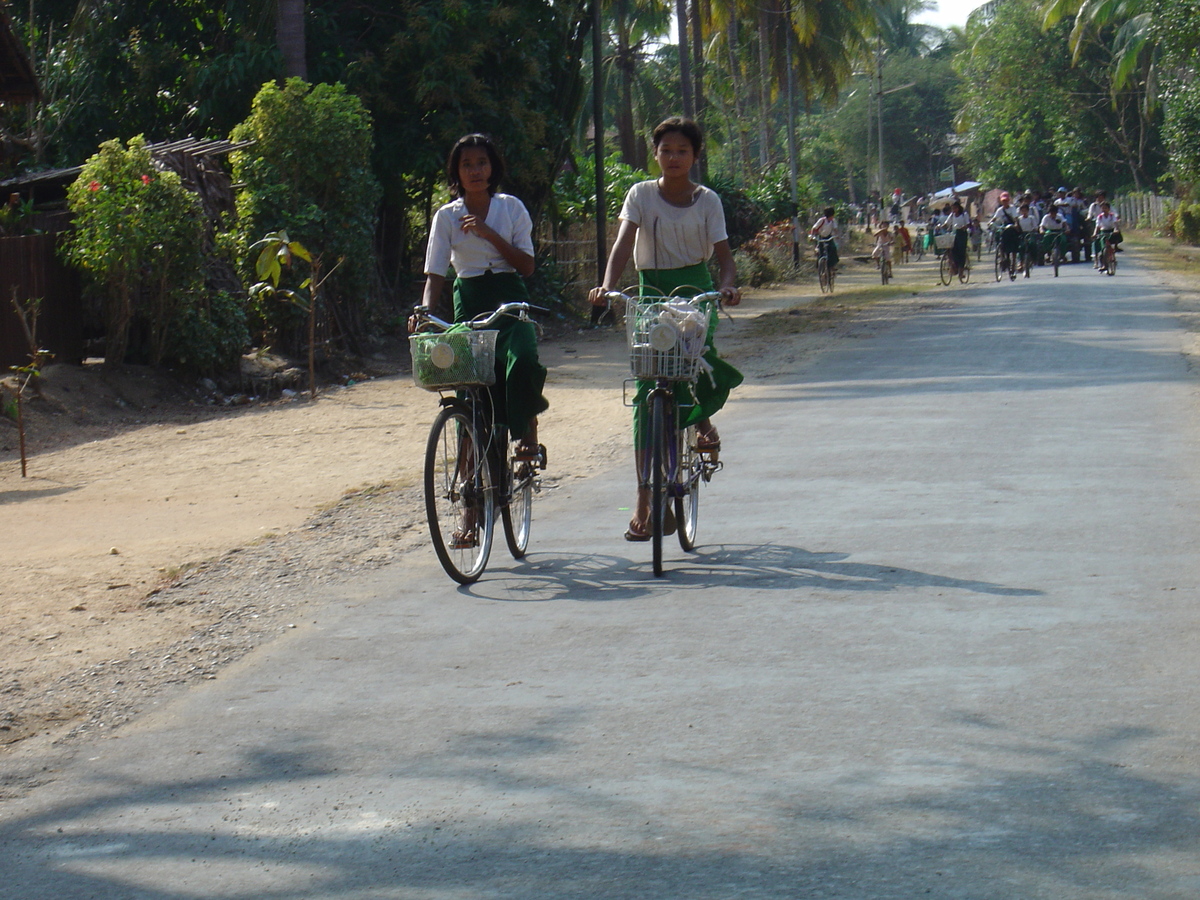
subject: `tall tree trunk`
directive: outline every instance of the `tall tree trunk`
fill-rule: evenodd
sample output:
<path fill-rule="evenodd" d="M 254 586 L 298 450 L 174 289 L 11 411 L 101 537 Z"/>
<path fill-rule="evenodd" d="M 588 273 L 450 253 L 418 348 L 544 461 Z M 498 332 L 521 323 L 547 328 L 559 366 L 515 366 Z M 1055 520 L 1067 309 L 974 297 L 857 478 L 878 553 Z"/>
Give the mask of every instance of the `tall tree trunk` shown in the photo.
<path fill-rule="evenodd" d="M 759 46 L 759 122 L 760 137 L 759 158 L 760 170 L 765 171 L 770 167 L 771 159 L 769 117 L 770 97 L 770 64 L 768 11 L 759 4 L 757 18 Z"/>
<path fill-rule="evenodd" d="M 738 24 L 736 16 L 731 15 L 728 20 L 726 31 L 726 39 L 729 62 L 730 79 L 732 84 L 733 104 L 735 119 L 734 125 L 737 136 L 742 174 L 747 182 L 753 178 L 750 148 L 746 131 L 742 99 L 745 94 L 741 86 L 740 69 L 737 52 L 738 46 Z"/>
<path fill-rule="evenodd" d="M 305 0 L 277 0 L 276 34 L 278 46 L 283 57 L 285 78 L 298 77 L 307 81 L 305 22 Z"/>
<path fill-rule="evenodd" d="M 689 0 L 689 14 L 691 30 L 691 54 L 693 66 L 694 114 L 697 121 L 702 123 L 704 119 L 705 107 L 703 84 L 704 65 L 703 58 L 703 41 L 702 18 L 699 4 L 701 0 Z M 707 179 L 707 155 L 702 153 L 698 161 L 699 173 L 699 180 L 704 183 Z"/>
<path fill-rule="evenodd" d="M 678 36 L 679 61 L 683 116 L 694 119 L 695 111 L 693 106 L 694 90 L 692 79 L 687 8 L 687 0 L 676 0 L 675 6 Z"/>
<path fill-rule="evenodd" d="M 622 163 L 643 170 L 646 165 L 645 146 L 636 132 L 633 109 L 633 82 L 636 72 L 636 63 L 630 43 L 630 32 L 628 10 L 628 0 L 619 0 L 616 11 L 616 37 L 617 43 L 615 64 L 619 80 L 618 108 L 616 120 Z"/>

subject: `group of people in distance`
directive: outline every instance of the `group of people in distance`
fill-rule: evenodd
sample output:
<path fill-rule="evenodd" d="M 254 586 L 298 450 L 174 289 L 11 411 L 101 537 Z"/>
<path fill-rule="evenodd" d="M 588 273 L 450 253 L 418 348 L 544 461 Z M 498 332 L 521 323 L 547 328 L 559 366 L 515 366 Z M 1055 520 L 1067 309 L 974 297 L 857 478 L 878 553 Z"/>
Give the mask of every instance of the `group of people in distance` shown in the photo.
<path fill-rule="evenodd" d="M 1017 253 L 1024 234 L 1036 233 L 1044 236 L 1041 251 L 1048 247 L 1050 238 L 1062 232 L 1077 236 L 1086 261 L 1094 261 L 1094 267 L 1104 273 L 1103 249 L 1106 242 L 1113 239 L 1119 251 L 1121 239 L 1119 217 L 1112 207 L 1104 191 L 1098 191 L 1090 205 L 1084 198 L 1082 190 L 1077 188 L 1071 193 L 1060 187 L 1052 196 L 1028 192 L 1015 201 L 1007 190 L 999 193 L 999 204 L 990 221 L 990 226 L 998 232 L 1004 253 Z M 954 233 L 954 243 L 950 251 L 950 273 L 956 275 L 966 264 L 971 230 L 979 231 L 979 223 L 968 214 L 959 198 L 930 213 L 927 224 L 929 233 Z M 809 229 L 809 240 L 820 241 L 818 253 L 826 253 L 831 267 L 838 263 L 836 238 L 841 234 L 834 207 L 828 207 Z M 892 223 L 882 219 L 873 233 L 872 255 L 876 260 L 890 259 L 895 244 L 908 245 L 909 237 L 904 223 L 894 217 Z"/>
<path fill-rule="evenodd" d="M 1026 235 L 1037 233 L 1043 235 L 1039 256 L 1049 250 L 1049 241 L 1063 234 L 1077 238 L 1085 261 L 1093 261 L 1093 267 L 1102 272 L 1107 271 L 1103 261 L 1105 243 L 1112 239 L 1120 250 L 1119 217 L 1113 209 L 1104 191 L 1098 191 L 1090 204 L 1084 199 L 1082 190 L 1078 188 L 1069 193 L 1060 186 L 1053 198 L 1047 199 L 1027 193 L 1014 202 L 1007 190 L 999 195 L 999 203 L 991 220 L 991 226 L 998 232 L 1004 254 L 1016 253 Z"/>
<path fill-rule="evenodd" d="M 625 266 L 632 257 L 643 292 L 662 296 L 689 288 L 692 295 L 717 289 L 728 306 L 741 301 L 721 200 L 711 189 L 692 182 L 691 171 L 704 146 L 700 128 L 692 120 L 675 116 L 660 123 L 652 133 L 654 158 L 662 175 L 632 186 L 624 200 L 618 231 L 601 283 L 589 292 L 593 305 L 607 305 L 607 296 L 618 288 Z M 461 323 L 504 303 L 530 299 L 523 279 L 533 273 L 535 265 L 531 217 L 520 199 L 498 191 L 506 169 L 495 142 L 484 134 L 471 134 L 457 140 L 449 155 L 445 172 L 452 199 L 434 214 L 426 253 L 423 307 L 435 311 L 451 268 L 454 320 Z M 497 326 L 496 385 L 490 390 L 497 423 L 506 424 L 515 443 L 514 456 L 538 454 L 538 417 L 549 405 L 543 393 L 547 370 L 539 361 L 534 325 L 507 318 Z M 743 375 L 720 357 L 713 343 L 715 313 L 709 323 L 704 356 L 709 373 L 693 386 L 677 386 L 676 391 L 694 392 L 694 398 L 681 398 L 682 427 L 696 425 L 698 449 L 715 455 L 721 440 L 711 420 Z M 642 399 L 654 383 L 640 380 L 634 406 L 634 442 L 639 484 L 634 514 L 625 532 L 626 541 L 649 541 L 650 498 L 642 472 L 647 438 Z M 715 256 L 719 283 L 714 287 L 707 261 Z M 420 316 L 409 320 L 410 332 L 421 325 Z"/>

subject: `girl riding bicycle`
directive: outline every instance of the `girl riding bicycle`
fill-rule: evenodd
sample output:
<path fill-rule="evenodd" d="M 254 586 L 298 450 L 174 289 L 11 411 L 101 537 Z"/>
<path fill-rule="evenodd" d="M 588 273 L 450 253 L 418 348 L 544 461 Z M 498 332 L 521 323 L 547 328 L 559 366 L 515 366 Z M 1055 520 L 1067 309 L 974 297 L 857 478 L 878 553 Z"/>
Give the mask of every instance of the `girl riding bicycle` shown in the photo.
<path fill-rule="evenodd" d="M 521 200 L 496 190 L 505 173 L 504 161 L 490 137 L 472 133 L 459 139 L 450 152 L 446 171 L 451 194 L 456 198 L 434 213 L 425 260 L 426 282 L 422 302 L 425 309 L 436 310 L 450 266 L 454 267 L 453 297 L 455 322 L 464 322 L 508 302 L 530 300 L 523 278 L 532 274 L 535 266 L 531 218 Z M 506 424 L 517 445 L 516 456 L 533 459 L 539 455 L 537 416 L 549 406 L 543 392 L 547 371 L 539 362 L 534 324 L 504 317 L 495 327 L 500 331 L 496 344 L 496 384 L 490 389 L 497 423 Z M 410 319 L 410 332 L 416 325 Z"/>
<path fill-rule="evenodd" d="M 839 262 L 839 258 L 836 239 L 841 235 L 836 218 L 836 212 L 834 207 L 828 207 L 823 210 L 822 216 L 816 220 L 809 232 L 810 239 L 825 240 L 824 244 L 818 244 L 818 252 L 824 251 L 827 255 L 827 262 L 830 270 L 834 270 Z"/>
<path fill-rule="evenodd" d="M 635 184 L 627 193 L 620 216 L 618 235 L 609 256 L 602 284 L 591 291 L 588 299 L 597 306 L 616 288 L 631 255 L 638 271 L 640 286 L 645 293 L 665 296 L 685 286 L 697 293 L 714 290 L 706 261 L 715 254 L 719 271 L 720 291 L 728 305 L 738 305 L 741 296 L 736 284 L 736 269 L 729 243 L 721 200 L 712 190 L 691 181 L 690 173 L 704 143 L 699 125 L 687 118 L 672 117 L 657 125 L 652 135 L 654 157 L 662 173 L 658 179 Z M 694 385 L 694 398 L 680 397 L 685 412 L 679 427 L 697 426 L 699 451 L 715 454 L 720 448 L 720 438 L 709 418 L 723 406 L 731 389 L 742 382 L 744 376 L 720 357 L 712 343 L 716 312 L 709 322 L 704 359 L 713 369 Z M 631 541 L 649 541 L 650 490 L 640 485 L 646 448 L 645 397 L 655 383 L 639 379 L 634 402 L 634 444 L 639 483 L 636 510 L 624 536 Z M 685 384 L 675 388 L 680 395 L 690 392 Z"/>

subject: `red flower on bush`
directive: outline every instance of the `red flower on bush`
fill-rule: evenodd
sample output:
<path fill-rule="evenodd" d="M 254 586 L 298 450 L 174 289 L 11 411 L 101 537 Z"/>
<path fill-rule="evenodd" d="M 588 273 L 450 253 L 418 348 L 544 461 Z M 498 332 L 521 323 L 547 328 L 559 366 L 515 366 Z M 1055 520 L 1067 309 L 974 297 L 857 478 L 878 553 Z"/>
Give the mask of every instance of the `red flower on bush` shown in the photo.
<path fill-rule="evenodd" d="M 98 181 L 92 180 L 88 186 L 90 191 L 94 192 L 100 190 L 101 185 Z"/>
<path fill-rule="evenodd" d="M 149 185 L 153 179 L 149 175 L 143 174 L 141 177 L 143 184 Z"/>

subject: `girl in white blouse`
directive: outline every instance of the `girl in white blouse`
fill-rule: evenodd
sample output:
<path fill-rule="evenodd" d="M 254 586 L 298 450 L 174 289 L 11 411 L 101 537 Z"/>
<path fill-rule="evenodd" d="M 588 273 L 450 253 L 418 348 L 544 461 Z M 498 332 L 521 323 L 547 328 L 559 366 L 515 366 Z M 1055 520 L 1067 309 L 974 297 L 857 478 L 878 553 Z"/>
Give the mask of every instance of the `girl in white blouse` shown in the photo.
<path fill-rule="evenodd" d="M 454 200 L 438 209 L 433 218 L 425 259 L 426 282 L 422 302 L 427 309 L 435 309 L 451 265 L 454 269 L 453 296 L 455 321 L 465 321 L 507 302 L 528 301 L 529 297 L 523 278 L 532 274 L 535 266 L 531 218 L 521 200 L 497 191 L 506 169 L 503 160 L 492 140 L 483 134 L 471 134 L 457 140 L 447 160 L 447 178 Z M 505 317 L 494 326 L 499 330 L 496 347 L 496 383 L 491 390 L 497 421 L 507 425 L 513 439 L 517 441 L 516 456 L 535 458 L 540 454 L 537 431 L 537 415 L 549 406 L 542 393 L 547 373 L 538 356 L 534 324 Z"/>

